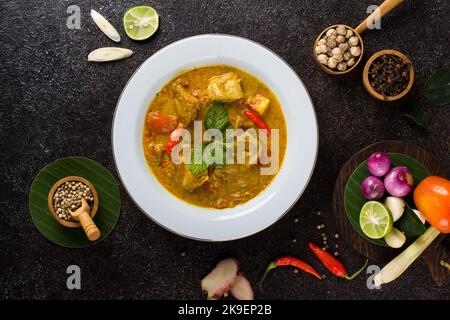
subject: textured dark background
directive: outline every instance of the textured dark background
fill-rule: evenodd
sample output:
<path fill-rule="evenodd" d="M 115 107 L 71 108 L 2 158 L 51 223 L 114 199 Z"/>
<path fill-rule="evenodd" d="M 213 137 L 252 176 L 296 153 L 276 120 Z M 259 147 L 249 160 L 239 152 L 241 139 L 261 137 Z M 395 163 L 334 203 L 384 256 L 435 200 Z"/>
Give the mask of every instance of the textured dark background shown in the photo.
<path fill-rule="evenodd" d="M 231 255 L 237 257 L 252 283 L 256 283 L 268 262 L 276 256 L 290 254 L 305 258 L 325 274 L 323 269 L 306 249 L 306 242 L 310 240 L 320 243 L 321 237 L 315 226 L 324 222 L 329 239 L 335 233 L 330 208 L 334 182 L 341 166 L 351 155 L 367 145 L 386 138 L 411 141 L 428 148 L 449 170 L 450 132 L 450 108 L 429 105 L 420 95 L 425 79 L 438 67 L 449 67 L 449 1 L 408 1 L 382 21 L 382 30 L 365 32 L 366 58 L 377 50 L 391 48 L 400 50 L 411 58 L 418 77 L 410 99 L 424 105 L 433 115 L 432 125 L 425 131 L 403 116 L 395 106 L 373 101 L 364 89 L 361 80 L 361 68 L 346 78 L 340 79 L 326 75 L 316 66 L 310 55 L 312 44 L 317 34 L 328 25 L 340 22 L 355 26 L 365 17 L 367 6 L 381 1 L 285 1 L 202 1 L 151 0 L 147 1 L 55 1 L 31 1 L 19 0 L 0 3 L 1 145 L 1 209 L 0 298 L 69 298 L 203 299 L 199 281 L 220 259 Z M 159 227 L 138 210 L 122 187 L 122 214 L 116 228 L 107 240 L 87 249 L 73 250 L 61 248 L 47 241 L 33 226 L 28 210 L 28 191 L 33 178 L 44 165 L 60 157 L 78 155 L 95 159 L 111 170 L 117 178 L 110 145 L 111 124 L 115 106 L 123 87 L 136 68 L 147 58 L 166 45 L 185 37 L 205 33 L 228 33 L 255 40 L 275 51 L 295 69 L 307 86 L 314 102 L 320 127 L 320 147 L 317 165 L 310 184 L 301 199 L 283 219 L 264 231 L 245 239 L 224 243 L 205 243 L 184 239 Z M 399 280 L 378 290 L 367 290 L 365 275 L 351 282 L 329 277 L 320 283 L 302 273 L 295 274 L 291 269 L 277 270 L 267 280 L 264 292 L 256 291 L 256 298 L 293 299 L 414 299 L 419 298 L 450 299 L 449 286 L 439 288 L 434 284 L 424 263 L 419 259 Z M 123 39 L 121 45 L 132 49 L 135 53 L 131 59 L 109 64 L 93 64 L 86 61 L 87 53 L 98 47 L 115 45 L 90 21 L 89 11 L 96 8 L 118 27 Z M 126 9 L 139 3 L 153 6 L 160 14 L 160 29 L 150 40 L 138 44 L 127 38 L 122 29 L 122 16 Z M 342 261 L 353 271 L 365 260 L 343 242 L 332 239 L 331 244 L 339 243 Z M 66 290 L 66 266 L 76 264 L 82 268 L 82 291 Z M 71 4 L 79 5 L 82 12 L 82 30 L 68 30 L 66 7 Z"/>

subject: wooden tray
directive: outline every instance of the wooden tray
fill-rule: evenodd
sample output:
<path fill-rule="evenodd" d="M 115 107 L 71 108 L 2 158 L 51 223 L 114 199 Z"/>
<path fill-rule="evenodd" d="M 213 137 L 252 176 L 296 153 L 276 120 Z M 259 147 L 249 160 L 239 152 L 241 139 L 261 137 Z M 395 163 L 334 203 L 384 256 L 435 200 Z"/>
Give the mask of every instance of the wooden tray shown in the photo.
<path fill-rule="evenodd" d="M 394 152 L 405 154 L 413 157 L 424 165 L 433 175 L 446 176 L 445 169 L 437 162 L 433 159 L 432 154 L 423 148 L 411 143 L 398 141 L 383 141 L 371 145 L 363 149 L 350 158 L 343 166 L 338 176 L 334 190 L 332 206 L 333 215 L 339 232 L 349 245 L 357 251 L 368 258 L 380 262 L 387 262 L 401 252 L 405 248 L 399 249 L 395 249 L 374 245 L 360 236 L 352 227 L 347 217 L 344 204 L 344 192 L 347 181 L 355 169 L 375 151 Z M 440 287 L 445 283 L 449 276 L 448 270 L 440 265 L 441 259 L 448 261 L 450 255 L 448 249 L 441 244 L 446 235 L 441 234 L 422 255 L 432 274 L 434 280 Z"/>

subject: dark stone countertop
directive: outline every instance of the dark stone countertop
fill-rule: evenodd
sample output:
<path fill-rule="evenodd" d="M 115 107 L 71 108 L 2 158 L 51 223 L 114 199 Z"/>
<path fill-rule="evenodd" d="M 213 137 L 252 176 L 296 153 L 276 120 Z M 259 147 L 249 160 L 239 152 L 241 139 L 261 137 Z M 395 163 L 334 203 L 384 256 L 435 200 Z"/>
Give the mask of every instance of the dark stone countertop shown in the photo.
<path fill-rule="evenodd" d="M 421 95 L 424 82 L 436 68 L 449 67 L 449 9 L 447 0 L 435 0 L 432 5 L 424 1 L 407 1 L 383 20 L 381 30 L 365 32 L 366 53 L 364 60 L 378 50 L 391 48 L 400 50 L 412 59 L 418 76 L 410 100 L 426 106 L 433 117 L 432 125 L 425 130 L 403 117 L 395 106 L 373 100 L 362 86 L 361 69 L 342 79 L 325 75 L 311 59 L 311 46 L 317 34 L 326 26 L 340 22 L 355 25 L 365 18 L 367 6 L 381 1 L 267 1 L 208 1 L 186 0 L 146 1 L 160 13 L 160 30 L 148 41 L 137 43 L 127 38 L 122 29 L 122 16 L 126 9 L 142 1 L 68 0 L 27 1 L 19 0 L 0 3 L 1 95 L 0 127 L 2 152 L 0 236 L 2 255 L 0 262 L 0 299 L 33 298 L 68 298 L 204 299 L 198 282 L 222 257 L 236 256 L 252 283 L 257 282 L 267 262 L 280 255 L 290 254 L 305 258 L 325 273 L 305 247 L 308 239 L 320 243 L 321 237 L 315 226 L 324 222 L 329 238 L 336 233 L 330 210 L 333 186 L 340 168 L 353 153 L 374 142 L 389 139 L 410 141 L 428 148 L 449 170 L 450 138 L 450 108 L 430 105 Z M 176 40 L 203 33 L 224 33 L 242 36 L 259 42 L 276 52 L 292 66 L 306 84 L 315 105 L 320 128 L 320 149 L 316 169 L 307 190 L 292 210 L 280 221 L 258 234 L 241 240 L 223 243 L 206 243 L 188 240 L 162 229 L 138 210 L 122 187 L 122 215 L 114 231 L 107 240 L 87 249 L 71 250 L 59 247 L 46 240 L 33 225 L 28 210 L 28 193 L 31 182 L 42 167 L 58 158 L 71 155 L 85 156 L 101 162 L 118 178 L 113 162 L 110 139 L 112 118 L 116 103 L 123 87 L 136 68 L 153 53 Z M 350 282 L 328 276 L 326 281 L 319 282 L 301 273 L 294 274 L 290 269 L 278 270 L 267 279 L 265 292 L 256 291 L 256 299 L 450 299 L 450 287 L 436 287 L 424 262 L 419 259 L 399 280 L 378 290 L 367 290 L 365 275 Z M 98 9 L 118 28 L 123 38 L 121 45 L 132 49 L 136 55 L 124 61 L 101 65 L 86 62 L 86 56 L 93 48 L 115 45 L 98 30 L 89 17 L 90 8 Z M 365 260 L 343 242 L 332 239 L 331 244 L 339 244 L 342 261 L 353 271 Z M 82 290 L 67 290 L 65 269 L 72 264 L 80 265 L 82 272 Z M 78 3 L 82 13 L 81 30 L 66 29 L 67 6 Z"/>

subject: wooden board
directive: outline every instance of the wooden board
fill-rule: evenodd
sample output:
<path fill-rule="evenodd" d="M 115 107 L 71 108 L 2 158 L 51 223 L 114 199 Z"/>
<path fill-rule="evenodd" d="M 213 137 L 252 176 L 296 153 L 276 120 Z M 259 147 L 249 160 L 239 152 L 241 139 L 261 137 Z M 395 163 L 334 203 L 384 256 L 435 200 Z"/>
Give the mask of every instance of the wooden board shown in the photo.
<path fill-rule="evenodd" d="M 444 169 L 438 162 L 433 159 L 432 154 L 425 149 L 412 143 L 397 141 L 382 141 L 369 146 L 363 149 L 350 158 L 344 165 L 339 174 L 335 185 L 332 205 L 332 209 L 337 228 L 343 239 L 352 247 L 357 251 L 368 258 L 380 262 L 386 262 L 400 253 L 402 249 L 394 249 L 375 245 L 361 237 L 353 228 L 348 220 L 344 205 L 344 194 L 345 186 L 349 177 L 359 164 L 366 160 L 373 152 L 378 151 L 402 153 L 413 157 L 420 162 L 434 175 L 446 177 L 447 175 Z M 443 285 L 448 278 L 449 274 L 448 270 L 439 265 L 440 260 L 449 258 L 448 249 L 441 244 L 446 235 L 440 235 L 422 255 L 430 269 L 434 281 L 439 285 Z"/>

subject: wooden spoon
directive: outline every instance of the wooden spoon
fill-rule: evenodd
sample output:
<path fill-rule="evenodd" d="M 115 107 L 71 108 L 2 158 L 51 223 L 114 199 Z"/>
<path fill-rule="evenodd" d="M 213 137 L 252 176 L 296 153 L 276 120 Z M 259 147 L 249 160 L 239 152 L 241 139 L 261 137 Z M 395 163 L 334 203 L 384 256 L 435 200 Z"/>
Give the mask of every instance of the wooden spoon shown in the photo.
<path fill-rule="evenodd" d="M 86 200 L 83 198 L 81 198 L 82 203 L 81 207 L 74 212 L 70 210 L 69 211 L 71 215 L 75 220 L 79 221 L 83 229 L 87 236 L 90 241 L 96 241 L 100 237 L 101 233 L 100 231 L 92 219 L 90 215 L 90 209 L 89 205 Z"/>
<path fill-rule="evenodd" d="M 376 20 L 377 19 L 382 17 L 403 2 L 403 0 L 385 0 L 378 8 L 378 9 L 372 12 L 364 21 L 359 24 L 355 30 L 360 36 L 368 27 L 368 25 L 373 25 Z"/>

